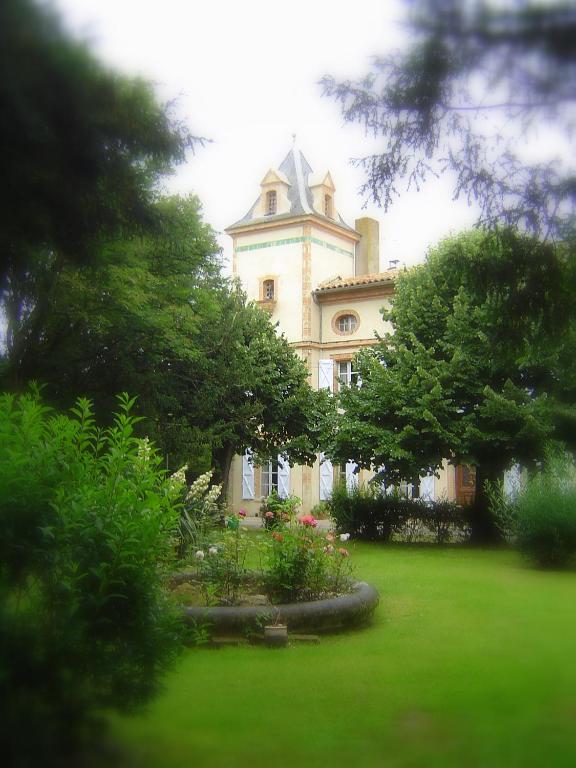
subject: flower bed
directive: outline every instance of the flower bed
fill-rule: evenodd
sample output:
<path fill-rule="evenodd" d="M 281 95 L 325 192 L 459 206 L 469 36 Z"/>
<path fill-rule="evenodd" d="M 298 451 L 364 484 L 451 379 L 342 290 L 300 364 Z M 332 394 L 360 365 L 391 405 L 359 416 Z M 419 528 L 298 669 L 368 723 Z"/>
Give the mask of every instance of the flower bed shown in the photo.
<path fill-rule="evenodd" d="M 375 588 L 365 582 L 355 582 L 350 593 L 325 599 L 305 602 L 263 606 L 189 606 L 184 608 L 185 619 L 189 624 L 206 623 L 213 634 L 244 634 L 248 632 L 261 630 L 264 624 L 281 622 L 287 624 L 289 631 L 296 630 L 310 632 L 328 632 L 361 626 L 369 621 L 379 601 L 379 596 Z"/>
<path fill-rule="evenodd" d="M 353 579 L 348 547 L 349 533 L 320 532 L 312 514 L 296 519 L 296 509 L 301 501 L 295 497 L 285 500 L 272 496 L 265 518 L 268 522 L 259 535 L 247 535 L 242 524 L 246 513 L 243 509 L 224 519 L 224 526 L 214 523 L 214 515 L 207 515 L 205 511 L 209 494 L 208 485 L 209 477 L 203 476 L 192 485 L 185 498 L 183 536 L 179 551 L 188 554 L 180 560 L 184 570 L 172 579 L 172 595 L 183 608 L 188 622 L 193 626 L 203 626 L 211 633 L 245 632 L 260 629 L 267 623 L 286 622 L 290 628 L 317 632 L 345 628 L 363 623 L 370 617 L 379 600 L 373 587 Z"/>

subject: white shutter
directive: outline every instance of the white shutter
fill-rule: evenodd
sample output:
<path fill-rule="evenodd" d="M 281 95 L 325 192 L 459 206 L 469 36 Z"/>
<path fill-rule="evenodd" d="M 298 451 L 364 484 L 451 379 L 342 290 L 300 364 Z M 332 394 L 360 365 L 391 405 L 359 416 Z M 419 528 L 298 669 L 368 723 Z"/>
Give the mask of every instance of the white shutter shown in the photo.
<path fill-rule="evenodd" d="M 345 466 L 346 489 L 350 492 L 353 488 L 358 487 L 358 475 L 355 471 L 357 464 L 352 461 L 348 461 Z"/>
<path fill-rule="evenodd" d="M 319 361 L 318 382 L 318 389 L 329 389 L 332 393 L 334 384 L 333 371 L 334 361 L 331 359 L 322 359 Z"/>
<path fill-rule="evenodd" d="M 278 456 L 278 494 L 280 498 L 284 499 L 288 498 L 290 491 L 290 467 L 287 461 L 286 461 L 280 456 Z"/>
<path fill-rule="evenodd" d="M 242 499 L 254 499 L 254 467 L 251 461 L 251 456 L 249 452 L 246 452 L 242 458 Z"/>
<path fill-rule="evenodd" d="M 380 488 L 382 493 L 385 494 L 389 495 L 392 491 L 391 487 L 387 485 L 385 480 L 381 478 L 380 483 Z M 385 465 L 381 465 L 377 468 L 376 473 L 383 472 L 385 469 Z"/>
<path fill-rule="evenodd" d="M 504 475 L 503 490 L 505 498 L 510 501 L 514 501 L 522 489 L 522 478 L 520 465 L 517 464 L 512 466 L 509 470 L 505 471 Z"/>
<path fill-rule="evenodd" d="M 333 466 L 329 459 L 325 458 L 324 454 L 319 454 L 320 466 L 319 468 L 320 472 L 320 500 L 323 501 L 330 499 L 333 489 Z"/>
<path fill-rule="evenodd" d="M 419 493 L 420 498 L 426 501 L 435 501 L 435 493 L 434 482 L 435 478 L 434 474 L 430 474 L 420 478 Z"/>

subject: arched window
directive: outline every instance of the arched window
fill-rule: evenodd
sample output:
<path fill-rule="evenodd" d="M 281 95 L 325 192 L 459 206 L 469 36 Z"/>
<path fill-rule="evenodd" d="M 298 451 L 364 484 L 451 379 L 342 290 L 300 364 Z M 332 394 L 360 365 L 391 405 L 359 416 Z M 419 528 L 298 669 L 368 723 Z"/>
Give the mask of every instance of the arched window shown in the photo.
<path fill-rule="evenodd" d="M 268 279 L 263 281 L 263 299 L 267 301 L 274 301 L 275 297 L 275 287 L 273 279 Z"/>
<path fill-rule="evenodd" d="M 277 194 L 275 190 L 271 190 L 266 193 L 266 215 L 275 215 L 277 211 Z"/>
<path fill-rule="evenodd" d="M 328 217 L 332 217 L 333 213 L 332 212 L 332 199 L 331 195 L 326 194 L 324 197 L 324 215 Z"/>

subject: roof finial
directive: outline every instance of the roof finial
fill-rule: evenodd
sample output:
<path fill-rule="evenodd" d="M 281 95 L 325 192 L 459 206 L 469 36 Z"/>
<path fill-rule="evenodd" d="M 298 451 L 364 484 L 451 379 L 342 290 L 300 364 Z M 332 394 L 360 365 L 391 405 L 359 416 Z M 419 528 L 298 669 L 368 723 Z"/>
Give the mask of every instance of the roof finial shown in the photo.
<path fill-rule="evenodd" d="M 292 136 L 293 142 L 293 146 L 297 145 L 296 144 L 296 133 L 293 133 Z"/>

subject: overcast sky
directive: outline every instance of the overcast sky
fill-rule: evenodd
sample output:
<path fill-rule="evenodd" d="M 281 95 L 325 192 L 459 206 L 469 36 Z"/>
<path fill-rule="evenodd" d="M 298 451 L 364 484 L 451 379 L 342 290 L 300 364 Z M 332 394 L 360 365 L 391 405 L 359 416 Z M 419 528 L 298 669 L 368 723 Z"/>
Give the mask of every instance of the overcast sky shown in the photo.
<path fill-rule="evenodd" d="M 359 0 L 341 4 L 326 0 L 295 0 L 281 5 L 262 0 L 54 0 L 71 32 L 85 40 L 101 60 L 127 74 L 141 75 L 153 82 L 162 101 L 177 99 L 177 113 L 195 134 L 213 140 L 195 152 L 167 184 L 167 191 L 197 194 L 203 203 L 204 218 L 219 232 L 245 214 L 258 194 L 260 182 L 268 168 L 278 166 L 292 145 L 292 133 L 314 171 L 330 170 L 336 186 L 336 207 L 350 225 L 357 216 L 369 215 L 379 219 L 381 235 L 381 269 L 393 258 L 407 264 L 423 261 L 427 248 L 444 236 L 472 225 L 476 214 L 463 201 L 453 202 L 449 180 L 432 181 L 420 193 L 405 192 L 387 213 L 371 204 L 366 207 L 358 189 L 363 182 L 362 171 L 350 165 L 350 159 L 374 151 L 374 141 L 366 138 L 359 126 L 344 125 L 338 105 L 323 97 L 318 82 L 323 73 L 350 79 L 367 73 L 372 55 L 399 47 L 406 33 L 402 22 L 406 3 L 401 0 Z M 231 251 L 231 242 L 223 232 L 219 238 L 227 258 Z"/>

